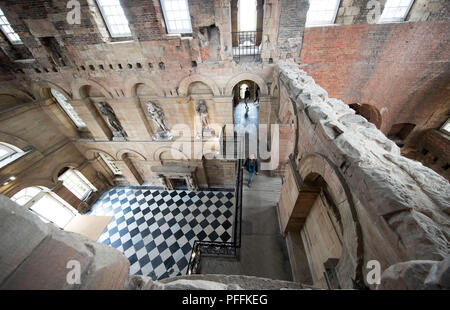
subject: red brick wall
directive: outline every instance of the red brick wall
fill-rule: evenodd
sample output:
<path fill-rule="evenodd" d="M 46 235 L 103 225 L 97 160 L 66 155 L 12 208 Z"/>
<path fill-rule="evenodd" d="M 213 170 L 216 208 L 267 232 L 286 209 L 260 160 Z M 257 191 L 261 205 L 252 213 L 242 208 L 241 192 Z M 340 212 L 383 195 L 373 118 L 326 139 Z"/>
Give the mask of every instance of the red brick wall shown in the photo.
<path fill-rule="evenodd" d="M 341 99 L 348 104 L 359 102 L 373 105 L 382 112 L 382 121 L 381 130 L 386 134 L 394 123 L 414 123 L 420 127 L 425 126 L 427 121 L 437 109 L 443 105 L 449 105 L 450 89 L 446 88 L 450 81 L 450 51 L 448 37 L 450 30 L 450 21 L 429 21 L 423 22 L 372 25 L 360 24 L 344 26 L 307 28 L 304 33 L 304 38 L 301 56 L 302 68 L 312 76 L 316 82 L 328 91 L 330 97 Z"/>

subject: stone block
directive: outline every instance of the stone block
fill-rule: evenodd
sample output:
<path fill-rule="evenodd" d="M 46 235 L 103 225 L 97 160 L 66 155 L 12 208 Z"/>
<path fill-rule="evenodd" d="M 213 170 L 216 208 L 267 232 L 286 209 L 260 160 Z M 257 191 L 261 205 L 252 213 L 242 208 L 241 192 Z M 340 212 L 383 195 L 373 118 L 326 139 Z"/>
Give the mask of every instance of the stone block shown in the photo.
<path fill-rule="evenodd" d="M 0 195 L 0 225 L 1 229 L 0 240 L 0 283 L 2 283 L 33 251 L 49 234 L 49 227 L 41 221 L 33 214 L 26 209 L 17 205 L 5 196 Z"/>

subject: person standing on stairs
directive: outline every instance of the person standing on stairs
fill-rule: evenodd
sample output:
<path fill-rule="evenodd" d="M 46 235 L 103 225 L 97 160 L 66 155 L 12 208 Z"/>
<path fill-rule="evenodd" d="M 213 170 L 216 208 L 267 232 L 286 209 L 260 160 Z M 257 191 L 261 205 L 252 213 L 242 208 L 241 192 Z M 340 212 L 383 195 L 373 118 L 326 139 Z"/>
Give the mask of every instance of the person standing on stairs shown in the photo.
<path fill-rule="evenodd" d="M 259 167 L 259 163 L 254 154 L 252 154 L 251 153 L 250 158 L 247 158 L 242 168 L 243 169 L 245 168 L 249 173 L 248 187 L 251 187 L 251 184 L 256 173 L 256 175 L 258 175 Z"/>

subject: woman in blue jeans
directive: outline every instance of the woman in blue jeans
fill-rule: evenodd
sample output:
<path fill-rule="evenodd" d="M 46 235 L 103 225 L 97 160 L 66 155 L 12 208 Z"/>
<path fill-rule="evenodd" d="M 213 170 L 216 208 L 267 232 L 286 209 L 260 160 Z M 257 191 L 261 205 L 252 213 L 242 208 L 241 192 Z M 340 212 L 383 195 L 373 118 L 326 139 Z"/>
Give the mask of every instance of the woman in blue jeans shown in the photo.
<path fill-rule="evenodd" d="M 253 178 L 256 173 L 257 176 L 259 169 L 258 164 L 259 166 L 258 160 L 256 159 L 254 154 L 252 154 L 248 160 L 247 158 L 242 168 L 246 168 L 246 169 L 249 173 L 248 187 L 251 187 L 251 185 Z"/>

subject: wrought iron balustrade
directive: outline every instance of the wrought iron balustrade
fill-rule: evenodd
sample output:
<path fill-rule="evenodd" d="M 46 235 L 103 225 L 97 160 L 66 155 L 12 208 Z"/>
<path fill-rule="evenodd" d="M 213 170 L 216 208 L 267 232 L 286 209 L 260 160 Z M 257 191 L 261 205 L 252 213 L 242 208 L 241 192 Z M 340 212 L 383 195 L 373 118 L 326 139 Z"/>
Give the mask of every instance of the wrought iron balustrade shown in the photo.
<path fill-rule="evenodd" d="M 242 211 L 242 202 L 243 180 L 243 169 L 241 169 L 243 163 L 243 159 L 238 159 L 236 163 L 236 176 L 235 199 L 235 210 L 233 228 L 233 237 L 232 242 L 225 242 L 195 241 L 193 247 L 187 270 L 187 275 L 200 273 L 200 264 L 202 256 L 216 256 L 232 258 L 238 258 L 241 245 L 241 233 Z"/>
<path fill-rule="evenodd" d="M 258 30 L 256 31 L 246 31 L 232 32 L 233 57 L 239 61 L 243 56 L 252 57 L 256 60 L 259 60 L 261 53 L 262 31 Z"/>

